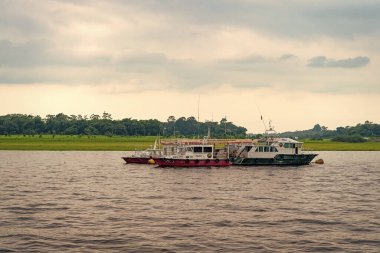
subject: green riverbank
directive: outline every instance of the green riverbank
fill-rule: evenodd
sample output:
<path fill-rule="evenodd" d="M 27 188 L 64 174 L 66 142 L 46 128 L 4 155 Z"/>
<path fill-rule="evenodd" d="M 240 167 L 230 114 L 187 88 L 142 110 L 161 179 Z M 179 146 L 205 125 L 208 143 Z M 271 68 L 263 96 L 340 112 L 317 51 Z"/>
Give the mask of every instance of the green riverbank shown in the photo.
<path fill-rule="evenodd" d="M 15 135 L 13 136 L 0 136 L 0 150 L 61 150 L 106 151 L 125 151 L 142 150 L 151 147 L 156 137 L 152 136 L 138 137 L 124 137 L 116 136 L 112 137 L 102 136 L 73 136 L 57 135 L 53 137 L 52 135 L 30 136 Z M 380 142 L 349 143 L 339 142 L 335 142 L 328 140 L 303 140 L 304 144 L 304 149 L 318 151 L 380 151 Z"/>
<path fill-rule="evenodd" d="M 359 143 L 336 142 L 330 140 L 300 140 L 304 142 L 304 149 L 306 150 L 323 151 L 380 151 L 380 142 L 375 142 L 371 141 Z"/>
<path fill-rule="evenodd" d="M 37 135 L 33 137 L 31 136 L 13 135 L 15 136 L 0 136 L 0 150 L 52 150 L 63 151 L 67 150 L 100 151 L 125 151 L 142 150 L 151 147 L 157 137 L 152 136 L 142 137 L 122 137 L 118 136 L 114 137 L 100 136 L 79 136 L 57 135 L 53 137 L 52 135 L 42 135 L 41 137 Z"/>

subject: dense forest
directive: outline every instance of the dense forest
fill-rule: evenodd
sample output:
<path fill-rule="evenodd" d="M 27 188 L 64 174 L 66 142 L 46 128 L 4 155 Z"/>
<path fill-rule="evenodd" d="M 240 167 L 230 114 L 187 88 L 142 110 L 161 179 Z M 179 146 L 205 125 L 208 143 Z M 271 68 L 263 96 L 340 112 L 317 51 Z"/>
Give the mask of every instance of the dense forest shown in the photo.
<path fill-rule="evenodd" d="M 0 135 L 14 135 L 18 134 L 29 135 L 39 135 L 43 134 L 62 135 L 84 135 L 129 136 L 162 136 L 191 137 L 206 136 L 210 127 L 211 136 L 216 138 L 227 137 L 245 137 L 247 129 L 243 127 L 237 126 L 223 118 L 220 122 L 199 122 L 193 117 L 181 117 L 177 119 L 173 116 L 168 117 L 167 122 L 161 122 L 157 119 L 139 120 L 128 118 L 117 120 L 112 119 L 111 114 L 104 112 L 101 116 L 93 114 L 89 117 L 80 115 L 66 115 L 62 113 L 55 115 L 48 115 L 44 118 L 37 116 L 21 114 L 11 114 L 0 116 Z"/>

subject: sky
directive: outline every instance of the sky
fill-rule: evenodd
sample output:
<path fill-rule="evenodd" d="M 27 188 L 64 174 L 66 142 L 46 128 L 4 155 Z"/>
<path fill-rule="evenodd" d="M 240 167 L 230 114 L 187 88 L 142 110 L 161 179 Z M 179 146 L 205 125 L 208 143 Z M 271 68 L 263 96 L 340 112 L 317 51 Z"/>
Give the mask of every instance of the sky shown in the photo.
<path fill-rule="evenodd" d="M 248 132 L 260 133 L 265 131 L 260 114 L 267 123 L 270 119 L 277 131 L 310 129 L 317 123 L 332 129 L 341 126 L 351 126 L 368 120 L 380 124 L 380 0 L 321 0 L 315 1 L 301 0 L 267 1 L 249 0 L 170 0 L 152 1 L 42 0 L 37 1 L 23 0 L 0 0 L 0 115 L 19 113 L 45 116 L 59 113 L 88 115 L 109 112 L 114 119 L 132 118 L 139 119 L 154 118 L 165 122 L 171 114 L 177 118 L 194 116 L 202 121 L 210 120 L 219 121 L 226 116 L 228 121 L 247 128 Z"/>

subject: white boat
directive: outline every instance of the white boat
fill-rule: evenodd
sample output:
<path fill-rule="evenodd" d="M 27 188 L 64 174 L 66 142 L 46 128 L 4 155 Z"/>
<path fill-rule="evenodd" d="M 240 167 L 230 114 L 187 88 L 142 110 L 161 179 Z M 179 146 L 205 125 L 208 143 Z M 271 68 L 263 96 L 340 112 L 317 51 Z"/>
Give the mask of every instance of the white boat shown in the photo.
<path fill-rule="evenodd" d="M 227 144 L 230 159 L 234 165 L 243 165 L 247 166 L 256 165 L 306 165 L 311 163 L 311 161 L 319 154 L 313 153 L 309 153 L 302 151 L 303 143 L 289 138 L 271 137 L 263 137 L 265 138 L 254 140 L 250 143 L 238 144 Z"/>
<path fill-rule="evenodd" d="M 167 142 L 163 149 L 163 157 L 153 160 L 161 167 L 226 167 L 231 165 L 231 164 L 226 153 L 220 152 L 220 150 L 216 150 L 214 144 L 207 144 L 208 139 L 204 139 L 201 143 L 199 140 L 179 140 L 171 143 Z"/>

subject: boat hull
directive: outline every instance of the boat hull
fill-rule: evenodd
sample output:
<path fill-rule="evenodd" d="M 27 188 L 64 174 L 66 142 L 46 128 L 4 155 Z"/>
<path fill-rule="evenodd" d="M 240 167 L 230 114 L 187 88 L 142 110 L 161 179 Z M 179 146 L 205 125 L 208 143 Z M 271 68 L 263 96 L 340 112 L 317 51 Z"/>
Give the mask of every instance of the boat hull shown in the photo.
<path fill-rule="evenodd" d="M 204 159 L 206 160 L 201 159 L 197 160 L 187 159 L 172 159 L 158 158 L 160 159 L 155 159 L 156 164 L 160 167 L 226 167 L 231 165 L 231 162 L 227 159 L 220 159 L 222 160 L 216 159 Z"/>
<path fill-rule="evenodd" d="M 313 159 L 318 155 L 316 154 L 280 154 L 278 155 L 277 155 L 273 158 L 241 158 L 239 157 L 233 160 L 232 163 L 233 165 L 248 166 L 272 165 L 279 166 L 291 166 L 306 165 L 310 164 Z"/>
<path fill-rule="evenodd" d="M 153 159 L 152 158 L 146 157 L 147 158 L 143 157 L 122 157 L 122 158 L 126 163 L 139 164 L 152 164 L 148 162 L 150 161 L 149 160 Z"/>

